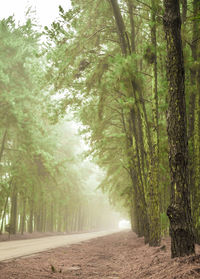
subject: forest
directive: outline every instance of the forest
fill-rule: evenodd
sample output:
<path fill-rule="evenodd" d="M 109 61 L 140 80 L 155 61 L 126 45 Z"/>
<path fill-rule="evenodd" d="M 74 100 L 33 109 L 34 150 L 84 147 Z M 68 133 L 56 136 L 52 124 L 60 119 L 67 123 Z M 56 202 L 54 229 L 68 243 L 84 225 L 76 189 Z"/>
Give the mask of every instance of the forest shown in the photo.
<path fill-rule="evenodd" d="M 132 230 L 147 243 L 151 246 L 160 246 L 162 236 L 171 235 L 171 257 L 176 257 L 193 254 L 195 250 L 195 243 L 200 244 L 200 0 L 71 0 L 72 9 L 66 11 L 59 5 L 59 16 L 49 27 L 39 28 L 33 14 L 28 10 L 26 24 L 17 24 L 13 16 L 0 21 L 0 173 L 0 233 L 8 232 L 12 234 L 28 232 L 68 232 L 96 230 L 115 226 L 117 218 L 111 210 L 108 201 L 114 208 L 130 218 Z M 78 123 L 79 135 L 73 125 L 74 121 Z"/>

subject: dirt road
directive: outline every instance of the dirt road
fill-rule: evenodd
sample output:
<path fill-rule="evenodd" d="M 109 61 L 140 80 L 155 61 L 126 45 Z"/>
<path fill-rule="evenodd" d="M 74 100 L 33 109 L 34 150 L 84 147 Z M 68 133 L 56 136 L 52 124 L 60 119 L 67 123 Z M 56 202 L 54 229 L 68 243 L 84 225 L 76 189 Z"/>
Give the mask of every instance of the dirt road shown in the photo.
<path fill-rule="evenodd" d="M 91 279 L 200 279 L 200 246 L 196 245 L 196 251 L 197 255 L 175 259 L 171 259 L 170 250 L 170 238 L 163 239 L 160 247 L 150 247 L 144 244 L 144 238 L 138 238 L 132 231 L 122 231 L 122 232 L 110 234 L 106 232 L 104 237 L 95 238 L 103 233 L 98 233 L 92 234 L 93 239 L 89 241 L 85 241 L 72 245 L 61 247 L 26 257 L 12 259 L 0 262 L 0 279 Z M 76 241 L 80 241 L 82 237 L 87 240 L 91 234 L 86 234 L 83 236 L 79 235 L 77 239 L 76 235 L 70 237 L 75 237 Z M 40 242 L 46 242 L 43 237 Z M 50 237 L 50 244 L 54 238 Z M 69 240 L 69 236 L 65 236 Z"/>
<path fill-rule="evenodd" d="M 119 232 L 119 230 L 111 230 L 109 231 L 103 231 L 99 232 L 87 233 L 68 235 L 55 236 L 47 237 L 36 239 L 25 240 L 15 241 L 4 242 L 0 243 L 0 261 L 2 261 L 10 259 L 29 255 L 44 251 L 55 248 L 72 244 L 78 243 L 82 241 L 86 241 L 95 238 L 108 235 L 117 232 Z"/>

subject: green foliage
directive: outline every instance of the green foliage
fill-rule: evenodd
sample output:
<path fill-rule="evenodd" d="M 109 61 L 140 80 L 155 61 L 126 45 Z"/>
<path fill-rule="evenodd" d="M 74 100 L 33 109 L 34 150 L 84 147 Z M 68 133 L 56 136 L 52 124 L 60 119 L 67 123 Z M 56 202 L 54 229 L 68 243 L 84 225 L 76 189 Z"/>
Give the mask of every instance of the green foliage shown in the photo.
<path fill-rule="evenodd" d="M 87 222 L 85 215 L 84 219 L 79 212 L 82 208 L 86 215 L 90 196 L 85 187 L 85 181 L 89 178 L 84 174 L 89 171 L 82 163 L 78 155 L 81 151 L 81 143 L 79 137 L 75 135 L 72 125 L 68 120 L 58 121 L 59 115 L 72 101 L 64 104 L 52 98 L 52 86 L 49 80 L 49 74 L 47 70 L 47 60 L 46 53 L 39 42 L 40 34 L 35 30 L 34 25 L 30 19 L 23 26 L 16 26 L 14 19 L 11 17 L 0 22 L 0 35 L 1 41 L 0 52 L 0 84 L 1 92 L 0 101 L 1 105 L 0 114 L 1 118 L 0 125 L 1 146 L 0 185 L 1 196 L 0 203 L 0 212 L 2 212 L 1 227 L 2 232 L 5 215 L 10 216 L 10 223 L 15 233 L 17 229 L 17 214 L 20 214 L 20 229 L 22 233 L 25 229 L 25 223 L 31 233 L 34 230 L 40 231 L 55 230 L 69 231 L 86 229 L 104 224 L 105 222 L 93 224 Z M 107 206 L 106 202 L 102 202 L 97 211 Z M 59 24 L 52 24 L 53 30 L 59 30 Z M 63 13 L 62 7 L 59 13 Z"/>
<path fill-rule="evenodd" d="M 143 58 L 149 50 L 155 57 L 155 50 L 151 43 L 150 30 L 156 23 L 148 20 L 150 10 L 146 10 L 150 3 L 141 10 L 142 4 L 132 1 L 135 6 L 136 14 L 134 16 L 135 30 L 136 51 L 125 56 L 121 55 L 118 35 L 113 15 L 110 11 L 111 7 L 108 1 L 95 1 L 88 3 L 81 1 L 72 2 L 72 10 L 66 12 L 60 7 L 60 19 L 52 25 L 51 29 L 46 30 L 51 46 L 48 50 L 49 63 L 54 66 L 49 69 L 55 90 L 65 91 L 69 90 L 70 94 L 63 99 L 63 108 L 70 102 L 71 108 L 76 111 L 76 115 L 85 127 L 82 132 L 86 137 L 91 147 L 89 154 L 101 168 L 105 170 L 106 176 L 100 187 L 105 191 L 109 193 L 110 201 L 116 205 L 117 203 L 124 206 L 130 213 L 134 194 L 142 189 L 147 190 L 147 178 L 150 172 L 149 167 L 151 160 L 149 156 L 150 142 L 148 130 L 153 127 L 150 137 L 153 138 L 154 124 L 153 114 L 154 110 L 151 86 L 152 82 L 151 68 L 154 58 L 150 63 L 146 63 Z M 165 96 L 166 96 L 167 82 L 164 74 L 158 77 L 159 111 L 160 117 L 159 122 L 162 138 L 162 153 L 160 153 L 159 165 L 160 177 L 168 177 L 168 163 L 165 159 L 167 140 L 165 128 L 165 111 L 167 107 Z M 127 1 L 120 1 L 122 12 L 129 43 L 131 44 L 132 28 L 128 11 Z M 158 69 L 161 73 L 165 67 L 162 60 L 166 48 L 164 44 L 164 36 L 161 30 L 161 26 L 158 24 L 160 35 L 158 42 Z M 159 1 L 154 6 L 157 16 L 160 16 Z M 136 182 L 131 182 L 132 178 L 130 172 L 136 173 Z M 133 125 L 136 132 L 142 135 L 135 135 L 139 143 L 133 137 Z M 143 166 L 142 174 L 138 166 L 139 164 Z M 134 113 L 132 121 L 129 114 Z M 162 210 L 166 210 L 166 206 L 161 206 Z"/>
<path fill-rule="evenodd" d="M 48 39 L 43 47 L 39 41 L 41 34 L 35 31 L 33 22 L 29 20 L 22 26 L 16 26 L 14 19 L 11 17 L 0 22 L 0 88 L 1 92 L 0 101 L 0 135 L 2 140 L 6 128 L 8 132 L 1 160 L 1 209 L 5 204 L 6 199 L 16 182 L 20 200 L 24 195 L 29 202 L 27 209 L 31 217 L 31 206 L 36 204 L 33 214 L 38 226 L 41 230 L 53 229 L 50 211 L 55 212 L 54 222 L 61 223 L 64 230 L 64 222 L 70 231 L 78 225 L 72 220 L 75 215 L 81 219 L 81 212 L 96 206 L 98 193 L 87 193 L 86 180 L 90 173 L 91 164 L 85 167 L 78 155 L 77 146 L 83 147 L 74 133 L 70 123 L 63 120 L 67 115 L 75 117 L 81 124 L 81 133 L 90 148 L 84 153 L 103 169 L 99 187 L 108 195 L 110 202 L 120 209 L 125 208 L 126 214 L 131 214 L 139 235 L 143 235 L 149 220 L 155 221 L 153 214 L 160 208 L 161 229 L 164 234 L 169 229 L 165 214 L 169 201 L 169 185 L 168 148 L 166 128 L 166 111 L 168 107 L 166 69 L 165 65 L 166 45 L 161 19 L 163 14 L 161 1 L 118 1 L 124 24 L 126 41 L 128 45 L 127 55 L 122 55 L 119 35 L 115 18 L 110 5 L 111 1 L 101 0 L 87 1 L 72 1 L 72 9 L 66 11 L 59 5 L 59 18 L 49 27 L 45 27 L 43 35 Z M 199 58 L 194 58 L 194 43 L 191 25 L 198 21 L 198 15 L 192 12 L 192 1 L 188 1 L 188 17 L 183 34 L 186 78 L 187 105 L 189 109 L 191 102 L 191 91 L 196 92 L 198 84 L 191 81 L 191 75 L 199 70 Z M 155 98 L 155 77 L 154 68 L 155 60 L 158 74 L 157 78 L 158 98 L 157 105 Z M 157 42 L 156 47 L 152 43 L 152 31 L 156 27 Z M 193 186 L 192 191 L 193 199 L 197 205 L 199 201 L 193 197 L 200 192 Z M 40 215 L 47 219 L 45 228 L 40 226 Z M 192 135 L 189 142 L 189 151 L 193 155 Z M 195 141 L 198 142 L 197 124 L 195 130 Z M 158 109 L 158 123 L 155 123 L 155 113 Z M 198 216 L 198 208 L 193 207 L 194 215 Z M 159 205 L 154 203 L 153 196 L 159 200 Z M 159 184 L 157 188 L 155 177 L 159 178 Z M 133 39 L 135 39 L 135 48 L 133 48 Z M 130 3 L 133 9 L 130 14 Z M 198 150 L 197 143 L 194 150 Z M 189 114 L 192 115 L 191 107 Z M 195 107 L 197 113 L 199 108 Z M 157 130 L 159 137 L 157 141 Z"/>

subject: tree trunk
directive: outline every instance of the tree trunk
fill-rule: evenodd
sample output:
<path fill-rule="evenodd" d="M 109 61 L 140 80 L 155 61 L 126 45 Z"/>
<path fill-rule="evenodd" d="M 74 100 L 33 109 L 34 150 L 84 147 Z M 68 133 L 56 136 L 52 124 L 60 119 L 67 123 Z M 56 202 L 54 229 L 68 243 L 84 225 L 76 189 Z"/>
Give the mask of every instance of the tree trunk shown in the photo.
<path fill-rule="evenodd" d="M 163 22 L 167 45 L 167 70 L 169 105 L 167 115 L 167 128 L 169 144 L 169 160 L 171 179 L 171 203 L 167 210 L 167 214 L 169 218 L 170 222 L 171 248 L 171 258 L 193 254 L 195 250 L 194 245 L 194 237 L 192 229 L 191 211 L 190 202 L 189 183 L 188 160 L 188 151 L 186 117 L 185 92 L 185 80 L 181 35 L 181 22 L 179 0 L 164 0 L 165 12 Z"/>
<path fill-rule="evenodd" d="M 57 211 L 58 209 L 57 216 L 58 220 L 57 221 L 57 226 L 56 230 L 57 232 L 61 232 L 62 231 L 62 227 L 63 213 L 62 206 L 60 202 L 57 206 Z"/>
<path fill-rule="evenodd" d="M 146 203 L 145 199 L 144 190 L 146 183 L 146 178 L 144 158 L 144 140 L 142 122 L 140 108 L 138 102 L 136 101 L 136 111 L 134 107 L 130 109 L 130 111 L 127 116 L 127 121 L 129 124 L 127 135 L 127 140 L 128 144 L 127 147 L 127 151 L 128 159 L 130 163 L 130 173 L 132 172 L 131 168 L 133 168 L 133 152 L 131 151 L 133 148 L 133 140 L 135 141 L 136 155 L 137 159 L 138 181 L 141 195 L 140 200 L 140 207 L 142 207 L 144 213 L 141 217 L 141 223 L 144 229 L 143 234 L 145 237 L 146 244 L 149 240 L 149 224 L 148 220 Z M 121 51 L 124 56 L 131 54 L 131 51 L 135 51 L 135 35 L 134 22 L 132 14 L 133 8 L 131 1 L 127 2 L 130 16 L 131 32 L 131 45 L 130 47 L 128 36 L 126 32 L 124 23 L 119 7 L 117 0 L 110 0 L 111 5 L 112 7 L 117 29 L 120 42 Z M 131 88 L 130 92 L 127 92 L 127 97 L 133 97 L 137 100 L 135 88 L 135 81 L 133 76 L 133 80 L 130 79 Z"/>
<path fill-rule="evenodd" d="M 182 16 L 181 14 L 182 23 L 183 25 L 186 21 L 187 15 L 187 0 L 181 0 L 182 10 Z"/>
<path fill-rule="evenodd" d="M 138 122 L 138 127 L 137 132 L 139 141 L 139 158 L 141 162 L 141 166 L 143 181 L 144 188 L 148 194 L 147 203 L 148 223 L 149 226 L 148 231 L 149 232 L 148 241 L 151 246 L 159 246 L 160 244 L 161 231 L 160 226 L 160 214 L 158 194 L 158 168 L 159 164 L 158 155 L 158 105 L 157 82 L 157 68 L 156 45 L 155 4 L 155 1 L 153 1 L 152 21 L 154 24 L 151 30 L 152 43 L 154 48 L 155 53 L 155 57 L 153 65 L 153 79 L 152 88 L 154 99 L 153 118 L 154 122 L 153 139 L 151 135 L 145 104 L 143 100 L 142 92 L 138 91 L 134 89 L 135 80 L 131 80 L 133 96 L 136 101 L 136 114 Z M 131 50 L 135 53 L 135 35 L 133 13 L 133 6 L 131 1 L 127 0 L 127 2 L 129 13 L 131 29 Z M 143 126 L 145 127 L 144 132 L 145 130 L 148 146 L 148 156 L 144 157 L 145 152 L 144 143 L 145 139 L 143 131 Z M 144 125 L 142 122 L 142 112 L 144 116 Z M 133 129 L 135 125 L 132 116 Z M 153 145 L 152 143 L 152 139 L 154 140 Z M 139 102 L 136 100 L 140 100 Z"/>
<path fill-rule="evenodd" d="M 24 232 L 26 217 L 26 197 L 24 196 L 22 200 L 23 200 L 23 206 L 22 204 L 23 207 L 21 216 L 20 220 L 21 218 L 21 227 L 20 225 L 21 229 L 21 233 L 23 236 Z"/>
<path fill-rule="evenodd" d="M 43 201 L 43 224 L 42 231 L 45 232 L 46 232 L 47 218 L 47 206 L 46 201 Z"/>
<path fill-rule="evenodd" d="M 16 234 L 17 230 L 18 221 L 17 218 L 18 214 L 17 216 L 17 204 L 18 198 L 17 187 L 15 183 L 13 186 L 11 198 L 11 205 L 10 222 L 9 221 L 10 229 L 10 233 L 12 234 Z"/>
<path fill-rule="evenodd" d="M 29 201 L 30 203 L 30 207 L 29 218 L 28 227 L 28 231 L 29 233 L 33 233 L 33 217 L 34 213 L 33 215 L 34 209 L 34 201 L 32 197 Z"/>
<path fill-rule="evenodd" d="M 150 162 L 149 181 L 147 190 L 148 194 L 148 200 L 147 198 L 148 205 L 149 223 L 150 227 L 149 240 L 149 246 L 160 246 L 161 236 L 160 211 L 159 200 L 159 194 L 158 196 L 159 190 L 159 144 L 158 121 L 158 100 L 157 77 L 157 36 L 156 31 L 157 33 L 156 26 L 156 4 L 155 0 L 151 0 L 152 11 L 151 12 L 151 41 L 153 49 L 153 55 L 154 57 L 152 65 L 152 86 L 153 106 L 152 110 L 153 120 L 152 139 L 150 139 L 149 149 L 151 150 L 150 155 Z"/>
<path fill-rule="evenodd" d="M 194 225 L 195 240 L 199 245 L 200 241 L 200 223 L 199 219 L 200 211 L 199 205 L 200 201 L 200 144 L 200 97 L 200 63 L 199 65 L 200 57 L 200 51 L 199 53 L 200 43 L 199 41 L 200 33 L 198 16 L 200 13 L 200 2 L 197 0 L 193 0 L 193 32 L 191 48 L 192 53 L 192 57 L 194 62 L 190 69 L 191 77 L 191 85 L 192 92 L 190 92 L 190 96 L 189 125 L 190 131 L 189 135 L 190 143 L 189 148 L 190 146 L 190 177 L 192 193 L 192 214 Z"/>
<path fill-rule="evenodd" d="M 54 206 L 53 201 L 51 201 L 50 210 L 50 222 L 49 226 L 50 232 L 53 232 L 54 230 Z"/>
<path fill-rule="evenodd" d="M 3 156 L 3 152 L 5 147 L 6 138 L 7 134 L 7 128 L 4 133 L 1 145 L 0 154 L 0 163 L 1 161 Z"/>
<path fill-rule="evenodd" d="M 117 0 L 110 0 L 113 11 L 114 16 L 116 23 L 116 25 L 120 41 L 121 51 L 122 49 L 122 53 L 125 57 L 128 53 L 129 45 L 127 38 L 127 35 L 125 29 L 124 22 L 122 17 L 121 14 Z"/>
<path fill-rule="evenodd" d="M 6 215 L 6 211 L 8 203 L 8 200 L 9 196 L 7 196 L 6 199 L 4 206 L 3 213 L 2 217 L 1 222 L 0 235 L 3 231 L 4 223 L 4 221 Z"/>

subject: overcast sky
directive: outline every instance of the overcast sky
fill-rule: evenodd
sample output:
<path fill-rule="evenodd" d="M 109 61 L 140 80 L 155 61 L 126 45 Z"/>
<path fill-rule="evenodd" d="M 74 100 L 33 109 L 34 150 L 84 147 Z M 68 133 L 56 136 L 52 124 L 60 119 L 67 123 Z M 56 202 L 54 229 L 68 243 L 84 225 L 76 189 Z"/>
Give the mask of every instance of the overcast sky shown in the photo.
<path fill-rule="evenodd" d="M 3 0 L 0 9 L 0 19 L 5 18 L 9 16 L 14 14 L 15 17 L 17 21 L 25 22 L 24 21 L 25 15 L 25 11 L 26 11 L 28 7 L 32 6 L 34 10 L 36 10 L 38 20 L 40 25 L 49 25 L 58 15 L 58 6 L 61 5 L 64 9 L 65 10 L 70 8 L 70 0 L 5 0 L 4 2 Z"/>

